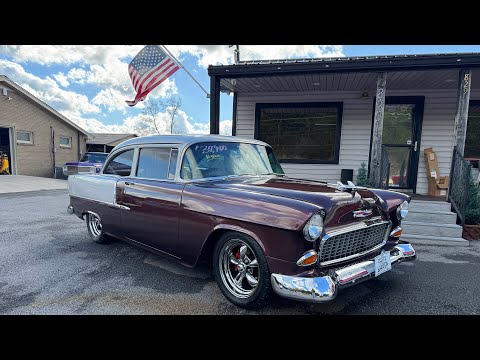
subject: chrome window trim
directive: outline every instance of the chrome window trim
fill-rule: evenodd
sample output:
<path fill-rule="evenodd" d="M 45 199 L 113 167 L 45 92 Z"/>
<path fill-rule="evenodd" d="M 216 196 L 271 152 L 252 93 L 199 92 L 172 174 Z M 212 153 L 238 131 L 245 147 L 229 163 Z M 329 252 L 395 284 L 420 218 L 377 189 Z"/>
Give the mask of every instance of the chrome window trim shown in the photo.
<path fill-rule="evenodd" d="M 175 182 L 179 182 L 177 177 L 178 175 L 178 165 L 180 150 L 179 144 L 166 144 L 163 143 L 161 144 L 132 145 L 131 147 L 135 149 L 134 155 L 134 159 L 132 163 L 132 170 L 135 169 L 135 171 L 132 171 L 129 177 L 140 180 L 157 181 L 166 182 L 164 181 Z M 149 178 L 139 177 L 137 176 L 138 168 L 138 163 L 141 150 L 148 148 L 170 148 L 169 163 L 167 173 L 167 179 Z M 168 174 L 170 173 L 171 158 L 172 150 L 178 150 L 177 159 L 177 166 L 175 176 L 175 178 L 168 178 Z"/>
<path fill-rule="evenodd" d="M 353 259 L 367 255 L 378 250 L 383 247 L 386 243 L 389 235 L 391 231 L 392 222 L 388 220 L 385 220 L 380 217 L 375 218 L 367 220 L 350 225 L 341 229 L 334 230 L 324 235 L 321 240 L 319 248 L 319 258 L 318 262 L 319 266 L 327 266 L 329 265 L 347 261 Z M 326 241 L 332 237 L 343 234 L 375 226 L 385 225 L 383 224 L 388 224 L 387 229 L 385 233 L 384 240 L 378 245 L 373 248 L 360 253 L 355 254 L 345 257 L 337 259 L 321 262 L 320 261 L 324 246 Z M 373 224 L 369 225 L 367 224 L 373 221 Z"/>

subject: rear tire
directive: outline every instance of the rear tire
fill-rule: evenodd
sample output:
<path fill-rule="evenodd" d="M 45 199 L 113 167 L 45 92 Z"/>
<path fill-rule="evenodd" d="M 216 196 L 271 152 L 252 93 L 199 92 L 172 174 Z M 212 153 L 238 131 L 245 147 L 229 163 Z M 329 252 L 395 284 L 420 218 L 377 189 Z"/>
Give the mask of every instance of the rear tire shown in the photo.
<path fill-rule="evenodd" d="M 100 244 L 104 244 L 108 242 L 108 236 L 105 234 L 101 220 L 97 215 L 91 213 L 87 213 L 86 216 L 86 222 L 89 235 L 91 239 L 95 242 Z"/>
<path fill-rule="evenodd" d="M 215 245 L 213 252 L 213 269 L 215 278 L 220 289 L 224 295 L 229 301 L 238 306 L 247 309 L 259 309 L 268 304 L 271 297 L 272 290 L 270 278 L 270 273 L 266 259 L 262 249 L 256 241 L 250 237 L 244 234 L 236 232 L 227 232 L 221 236 Z"/>

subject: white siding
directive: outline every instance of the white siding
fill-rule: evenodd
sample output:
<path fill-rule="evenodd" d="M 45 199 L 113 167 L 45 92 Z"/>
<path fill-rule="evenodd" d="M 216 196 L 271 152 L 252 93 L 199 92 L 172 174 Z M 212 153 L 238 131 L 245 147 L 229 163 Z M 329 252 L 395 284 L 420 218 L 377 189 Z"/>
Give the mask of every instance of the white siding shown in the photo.
<path fill-rule="evenodd" d="M 373 106 L 373 98 L 362 99 L 359 91 L 330 91 L 332 92 L 303 93 L 239 94 L 237 98 L 237 120 L 236 135 L 241 137 L 254 138 L 255 103 L 310 102 L 343 102 L 343 112 L 339 164 L 281 164 L 289 176 L 322 180 L 332 182 L 340 180 L 341 168 L 354 169 L 354 181 L 361 162 L 368 163 Z M 428 193 L 425 163 L 422 150 L 431 146 L 438 155 L 440 175 L 449 175 L 453 145 L 453 135 L 456 106 L 456 90 L 442 90 L 438 89 L 424 90 L 398 90 L 388 91 L 388 79 L 386 96 L 425 96 L 425 101 L 417 185 L 417 193 L 424 194 Z M 471 99 L 480 99 L 480 91 L 472 90 Z"/>

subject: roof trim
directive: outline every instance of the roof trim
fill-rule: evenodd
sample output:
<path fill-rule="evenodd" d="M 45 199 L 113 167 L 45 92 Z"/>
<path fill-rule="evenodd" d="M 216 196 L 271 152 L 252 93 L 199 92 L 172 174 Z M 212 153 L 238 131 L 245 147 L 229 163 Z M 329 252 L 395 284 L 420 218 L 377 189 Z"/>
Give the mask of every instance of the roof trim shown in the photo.
<path fill-rule="evenodd" d="M 91 133 L 90 135 L 94 136 L 93 137 L 92 139 L 87 139 L 87 144 L 94 145 L 104 144 L 105 145 L 109 145 L 115 142 L 121 142 L 125 140 L 127 138 L 132 137 L 134 138 L 139 137 L 135 134 L 126 134 L 106 133 Z M 112 136 L 116 136 L 114 135 L 121 136 L 115 139 L 109 139 L 109 141 L 108 142 L 96 141 L 96 138 L 100 136 L 104 136 L 106 137 L 110 135 Z"/>
<path fill-rule="evenodd" d="M 471 68 L 480 67 L 480 53 L 454 53 L 450 54 L 429 54 L 407 55 L 396 55 L 326 58 L 296 59 L 242 61 L 237 64 L 227 65 L 210 65 L 208 69 L 208 75 L 226 78 L 253 77 L 262 76 L 290 75 L 312 73 L 341 72 L 365 72 L 411 70 L 447 69 L 448 68 Z"/>
<path fill-rule="evenodd" d="M 25 89 L 4 75 L 0 75 L 0 82 L 4 82 L 26 97 L 45 110 L 51 113 L 58 118 L 77 130 L 88 136 L 91 136 L 88 132 L 76 124 L 54 109 L 47 104 L 30 93 Z"/>

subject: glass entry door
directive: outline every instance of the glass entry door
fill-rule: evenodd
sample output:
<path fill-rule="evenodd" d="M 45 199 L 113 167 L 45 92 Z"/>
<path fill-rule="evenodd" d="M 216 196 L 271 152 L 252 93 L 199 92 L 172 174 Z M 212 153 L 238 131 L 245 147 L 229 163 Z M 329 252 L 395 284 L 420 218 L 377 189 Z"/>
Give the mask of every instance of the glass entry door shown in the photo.
<path fill-rule="evenodd" d="M 423 97 L 405 98 L 407 97 L 387 97 L 385 105 L 382 144 L 383 156 L 387 157 L 389 166 L 388 173 L 388 185 L 390 188 L 405 189 L 412 189 L 415 193 L 418 168 L 420 139 L 421 133 L 421 125 L 423 114 Z"/>

